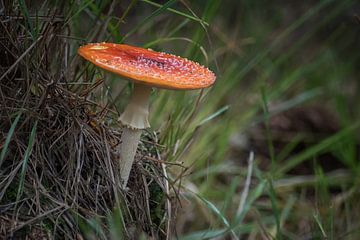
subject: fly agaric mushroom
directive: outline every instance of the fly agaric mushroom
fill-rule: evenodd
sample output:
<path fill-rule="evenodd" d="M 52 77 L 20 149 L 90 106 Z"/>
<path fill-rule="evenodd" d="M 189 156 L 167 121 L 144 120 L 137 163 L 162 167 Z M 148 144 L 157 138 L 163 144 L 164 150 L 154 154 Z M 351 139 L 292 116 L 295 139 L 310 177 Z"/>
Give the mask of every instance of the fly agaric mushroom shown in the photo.
<path fill-rule="evenodd" d="M 149 99 L 152 87 L 180 90 L 202 89 L 211 86 L 214 82 L 216 77 L 213 72 L 195 62 L 177 56 L 122 44 L 104 43 L 92 43 L 79 48 L 78 53 L 87 60 L 100 67 L 116 74 L 124 77 L 134 82 L 134 89 L 130 101 L 119 119 L 124 127 L 119 148 L 120 160 L 120 174 L 122 181 L 122 187 L 126 187 L 129 176 L 142 131 L 142 130 L 151 127 L 148 121 L 149 107 Z"/>

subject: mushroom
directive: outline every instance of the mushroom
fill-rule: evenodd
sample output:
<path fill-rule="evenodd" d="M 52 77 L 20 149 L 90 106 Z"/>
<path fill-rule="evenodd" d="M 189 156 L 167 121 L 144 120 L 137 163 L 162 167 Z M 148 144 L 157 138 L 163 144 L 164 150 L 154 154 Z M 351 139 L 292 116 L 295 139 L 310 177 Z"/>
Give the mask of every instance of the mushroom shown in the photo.
<path fill-rule="evenodd" d="M 118 151 L 120 156 L 120 175 L 122 182 L 122 187 L 126 187 L 142 131 L 142 130 L 151 127 L 148 121 L 149 107 L 149 99 L 152 87 L 180 90 L 202 89 L 211 86 L 214 82 L 216 78 L 213 72 L 197 63 L 190 60 L 169 54 L 123 44 L 105 43 L 92 43 L 78 48 L 78 53 L 87 60 L 104 69 L 126 78 L 134 82 L 134 89 L 130 101 L 119 119 L 124 126 Z"/>

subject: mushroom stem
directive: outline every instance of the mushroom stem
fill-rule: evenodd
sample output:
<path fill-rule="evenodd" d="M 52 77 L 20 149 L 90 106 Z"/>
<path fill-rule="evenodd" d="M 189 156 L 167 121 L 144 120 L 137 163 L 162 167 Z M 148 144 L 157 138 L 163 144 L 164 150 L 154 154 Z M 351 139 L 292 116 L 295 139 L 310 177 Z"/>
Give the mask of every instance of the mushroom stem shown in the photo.
<path fill-rule="evenodd" d="M 130 101 L 125 110 L 119 119 L 124 126 L 123 132 L 121 138 L 122 141 L 119 147 L 120 163 L 120 174 L 122 182 L 122 185 L 125 189 L 126 187 L 136 152 L 140 139 L 141 134 L 143 129 L 151 127 L 148 121 L 149 107 L 149 99 L 151 91 L 151 87 L 141 84 L 134 84 L 134 90 Z"/>
<path fill-rule="evenodd" d="M 142 129 L 133 129 L 125 127 L 123 130 L 122 137 L 122 142 L 119 149 L 120 153 L 120 171 L 121 183 L 124 189 L 125 188 L 126 188 L 129 177 L 134 160 L 134 159 L 142 131 Z"/>

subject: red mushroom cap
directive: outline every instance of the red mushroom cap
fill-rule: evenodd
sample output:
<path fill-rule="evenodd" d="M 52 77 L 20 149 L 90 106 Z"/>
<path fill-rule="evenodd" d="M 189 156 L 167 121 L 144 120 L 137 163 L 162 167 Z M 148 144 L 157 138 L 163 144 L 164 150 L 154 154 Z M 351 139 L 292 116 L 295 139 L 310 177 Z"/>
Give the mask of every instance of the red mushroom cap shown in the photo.
<path fill-rule="evenodd" d="M 135 82 L 161 88 L 176 89 L 197 89 L 209 87 L 213 84 L 216 78 L 215 74 L 211 71 L 195 62 L 173 55 L 123 44 L 103 43 L 93 43 L 79 47 L 78 53 L 83 57 L 94 64 L 109 71 L 128 78 Z"/>

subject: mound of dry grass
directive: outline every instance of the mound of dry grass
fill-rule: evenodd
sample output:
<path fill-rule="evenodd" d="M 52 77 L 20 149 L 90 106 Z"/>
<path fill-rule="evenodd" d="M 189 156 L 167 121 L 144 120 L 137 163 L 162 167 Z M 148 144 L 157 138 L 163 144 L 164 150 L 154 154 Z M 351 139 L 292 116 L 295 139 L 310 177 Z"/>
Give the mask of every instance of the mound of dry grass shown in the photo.
<path fill-rule="evenodd" d="M 166 197 L 167 187 L 165 168 L 162 166 L 156 146 L 156 135 L 150 132 L 145 134 L 137 159 L 139 164 L 135 164 L 129 183 L 129 190 L 124 191 L 118 183 L 117 154 L 115 150 L 120 140 L 120 126 L 109 124 L 116 114 L 116 112 L 91 100 L 91 94 L 101 81 L 93 81 L 91 75 L 88 82 L 79 81 L 81 74 L 93 74 L 88 68 L 84 69 L 83 65 L 74 54 L 74 43 L 69 37 L 69 29 L 62 14 L 62 9 L 56 8 L 50 9 L 46 15 L 34 15 L 26 7 L 9 1 L 0 16 L 0 110 L 0 239 L 12 237 L 21 239 L 58 238 L 79 239 L 86 238 L 107 238 L 110 234 L 121 235 L 137 238 L 136 234 L 145 234 L 158 238 L 165 238 L 169 229 L 169 202 Z M 119 209 L 117 216 L 111 216 L 113 209 Z M 118 224 L 110 231 L 108 226 Z"/>

